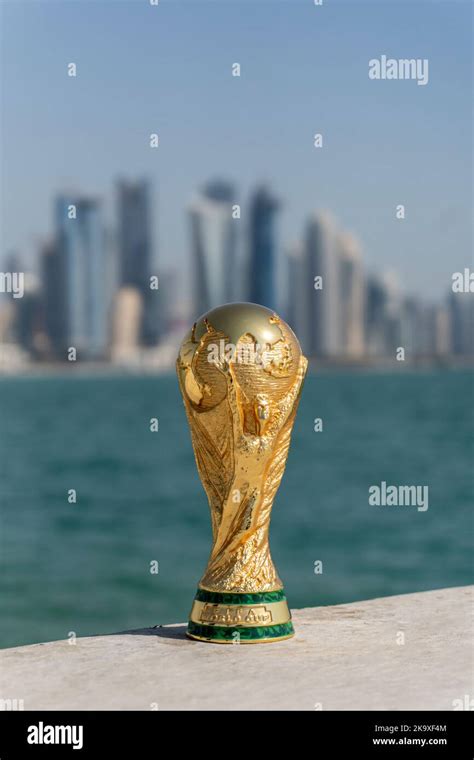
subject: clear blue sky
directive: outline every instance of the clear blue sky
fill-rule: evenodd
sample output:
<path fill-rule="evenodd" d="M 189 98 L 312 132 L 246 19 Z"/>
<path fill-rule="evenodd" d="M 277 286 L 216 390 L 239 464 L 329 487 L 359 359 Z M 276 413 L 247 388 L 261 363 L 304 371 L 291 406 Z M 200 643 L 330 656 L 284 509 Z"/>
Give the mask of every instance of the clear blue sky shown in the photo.
<path fill-rule="evenodd" d="M 235 181 L 244 208 L 253 183 L 268 179 L 283 202 L 278 226 L 281 246 L 301 236 L 305 218 L 315 208 L 329 208 L 361 241 L 367 266 L 374 270 L 396 269 L 404 290 L 438 298 L 449 286 L 452 272 L 471 264 L 472 229 L 471 4 L 467 2 L 342 2 L 326 0 L 320 8 L 310 0 L 213 0 L 161 0 L 156 8 L 146 0 L 62 0 L 2 2 L 2 256 L 13 248 L 33 263 L 38 240 L 52 232 L 52 197 L 65 185 L 107 197 L 109 206 L 116 177 L 146 174 L 154 180 L 159 268 L 188 261 L 189 243 L 185 210 L 195 188 L 218 175 Z M 370 81 L 367 61 L 383 54 L 396 58 L 429 58 L 429 83 L 423 87 L 412 81 Z M 161 146 L 155 151 L 147 146 L 150 132 L 159 132 Z M 324 148 L 316 151 L 311 142 L 314 132 L 324 133 Z M 405 203 L 407 219 L 395 220 L 395 205 Z M 241 79 L 230 76 L 233 61 L 242 64 Z M 67 63 L 77 63 L 77 79 L 67 77 Z"/>

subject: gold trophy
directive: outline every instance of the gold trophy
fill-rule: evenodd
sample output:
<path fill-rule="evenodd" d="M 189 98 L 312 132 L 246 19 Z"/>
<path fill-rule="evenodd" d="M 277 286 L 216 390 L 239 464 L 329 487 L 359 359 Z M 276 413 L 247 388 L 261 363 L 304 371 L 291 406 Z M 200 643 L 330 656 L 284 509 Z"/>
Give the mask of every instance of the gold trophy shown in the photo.
<path fill-rule="evenodd" d="M 207 567 L 199 583 L 189 620 L 187 634 L 190 638 L 219 643 L 258 643 L 286 639 L 295 634 L 282 583 L 272 562 L 268 540 L 271 508 L 285 468 L 291 434 L 307 364 L 296 337 L 288 325 L 269 309 L 252 303 L 231 303 L 213 309 L 199 319 L 182 342 L 177 362 L 177 373 L 190 427 L 197 468 L 209 501 L 213 536 L 213 545 Z"/>

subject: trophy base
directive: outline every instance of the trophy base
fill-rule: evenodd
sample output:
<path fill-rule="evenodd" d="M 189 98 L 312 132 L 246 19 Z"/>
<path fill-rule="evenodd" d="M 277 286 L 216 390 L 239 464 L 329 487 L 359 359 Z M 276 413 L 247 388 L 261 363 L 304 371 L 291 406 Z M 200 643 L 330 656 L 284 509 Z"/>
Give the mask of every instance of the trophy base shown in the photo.
<path fill-rule="evenodd" d="M 294 634 L 291 616 L 283 589 L 269 592 L 251 593 L 215 592 L 198 588 L 188 622 L 187 637 L 201 641 L 223 644 L 251 644 L 275 642 L 291 638 Z"/>

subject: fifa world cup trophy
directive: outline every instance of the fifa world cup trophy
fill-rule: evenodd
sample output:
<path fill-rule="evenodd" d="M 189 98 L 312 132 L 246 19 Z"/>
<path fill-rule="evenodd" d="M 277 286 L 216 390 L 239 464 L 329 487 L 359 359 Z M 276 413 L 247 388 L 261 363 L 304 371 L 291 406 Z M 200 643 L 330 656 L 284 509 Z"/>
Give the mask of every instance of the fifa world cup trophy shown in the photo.
<path fill-rule="evenodd" d="M 213 536 L 213 545 L 206 569 L 200 581 L 191 612 L 187 633 L 191 638 L 218 643 L 258 643 L 286 639 L 295 634 L 282 583 L 272 562 L 268 540 L 271 508 L 285 468 L 291 434 L 307 364 L 296 337 L 288 325 L 269 309 L 252 303 L 231 303 L 216 308 L 199 318 L 181 345 L 177 362 L 177 372 L 191 433 L 197 468 L 209 501 Z"/>

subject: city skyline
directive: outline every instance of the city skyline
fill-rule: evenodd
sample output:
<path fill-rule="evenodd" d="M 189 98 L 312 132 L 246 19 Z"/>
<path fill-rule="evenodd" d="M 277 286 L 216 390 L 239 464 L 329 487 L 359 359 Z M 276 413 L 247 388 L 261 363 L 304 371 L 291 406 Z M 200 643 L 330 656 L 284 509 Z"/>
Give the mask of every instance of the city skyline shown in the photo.
<path fill-rule="evenodd" d="M 423 299 L 402 289 L 393 270 L 380 277 L 367 269 L 360 243 L 354 234 L 343 229 L 333 214 L 323 210 L 314 211 L 307 219 L 297 243 L 290 245 L 279 239 L 275 217 L 282 203 L 272 188 L 257 184 L 246 204 L 237 204 L 237 186 L 222 178 L 214 178 L 201 185 L 189 204 L 186 216 L 189 223 L 188 269 L 195 284 L 193 302 L 181 303 L 175 292 L 181 281 L 178 267 L 162 269 L 150 232 L 153 188 L 149 178 L 121 179 L 115 186 L 116 211 L 113 227 L 106 227 L 102 213 L 104 199 L 97 196 L 59 194 L 53 199 L 52 234 L 49 242 L 38 250 L 40 278 L 35 287 L 31 277 L 22 303 L 13 301 L 10 318 L 1 319 L 0 341 L 19 345 L 38 360 L 68 359 L 71 348 L 84 360 L 141 363 L 144 350 L 167 345 L 169 362 L 176 328 L 216 306 L 229 301 L 253 301 L 274 309 L 290 322 L 308 356 L 322 360 L 360 362 L 393 357 L 402 349 L 407 358 L 426 357 L 472 356 L 474 349 L 472 333 L 473 293 L 450 294 L 440 301 Z M 283 288 L 277 288 L 277 271 L 284 269 Z M 241 225 L 242 215 L 251 218 L 248 225 Z M 19 265 L 18 257 L 11 257 L 11 264 Z M 286 250 L 280 261 L 279 250 Z"/>

